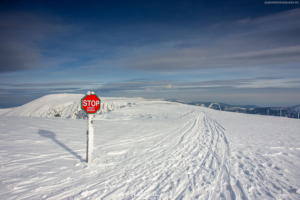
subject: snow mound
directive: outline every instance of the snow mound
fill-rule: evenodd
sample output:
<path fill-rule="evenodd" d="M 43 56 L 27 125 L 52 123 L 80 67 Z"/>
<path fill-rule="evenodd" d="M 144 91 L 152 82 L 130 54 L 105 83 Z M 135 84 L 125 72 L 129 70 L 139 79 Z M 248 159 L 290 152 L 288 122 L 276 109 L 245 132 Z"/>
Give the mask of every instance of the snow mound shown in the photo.
<path fill-rule="evenodd" d="M 85 96 L 81 94 L 53 94 L 51 95 L 47 95 L 19 107 L 7 109 L 0 109 L 0 115 L 11 116 L 20 116 L 43 117 L 57 117 L 77 119 L 81 119 L 87 117 L 87 115 L 81 108 L 81 99 Z M 101 101 L 101 107 L 99 111 L 94 115 L 98 115 L 107 112 L 109 112 L 126 107 L 130 107 L 136 103 L 137 101 L 141 101 L 141 98 L 118 98 L 104 97 L 100 97 Z"/>

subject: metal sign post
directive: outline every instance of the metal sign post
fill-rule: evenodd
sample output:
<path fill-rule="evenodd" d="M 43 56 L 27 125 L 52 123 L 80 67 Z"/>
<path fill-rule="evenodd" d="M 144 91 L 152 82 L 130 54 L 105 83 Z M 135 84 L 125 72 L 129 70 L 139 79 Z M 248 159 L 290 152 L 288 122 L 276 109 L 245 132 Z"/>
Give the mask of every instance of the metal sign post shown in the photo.
<path fill-rule="evenodd" d="M 93 114 L 97 112 L 100 109 L 101 105 L 101 101 L 95 93 L 91 91 L 88 91 L 86 95 L 86 96 L 83 97 L 81 101 L 81 107 L 87 114 L 87 120 L 88 118 L 87 127 L 87 145 L 86 158 L 86 162 L 88 163 L 92 162 L 93 146 L 94 133 L 93 122 Z"/>

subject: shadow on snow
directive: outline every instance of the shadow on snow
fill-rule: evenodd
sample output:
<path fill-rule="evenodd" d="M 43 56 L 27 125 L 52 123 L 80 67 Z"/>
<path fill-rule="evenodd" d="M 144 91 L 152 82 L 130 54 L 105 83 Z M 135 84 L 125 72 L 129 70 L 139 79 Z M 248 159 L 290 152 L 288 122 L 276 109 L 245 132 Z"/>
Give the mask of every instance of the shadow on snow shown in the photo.
<path fill-rule="evenodd" d="M 67 146 L 56 139 L 56 134 L 50 131 L 44 130 L 39 130 L 38 133 L 40 136 L 48 138 L 53 140 L 53 142 L 54 142 L 60 146 L 64 149 L 69 152 L 76 157 L 82 162 L 84 161 L 81 156 L 77 154 L 77 153 L 73 151 L 68 147 Z"/>

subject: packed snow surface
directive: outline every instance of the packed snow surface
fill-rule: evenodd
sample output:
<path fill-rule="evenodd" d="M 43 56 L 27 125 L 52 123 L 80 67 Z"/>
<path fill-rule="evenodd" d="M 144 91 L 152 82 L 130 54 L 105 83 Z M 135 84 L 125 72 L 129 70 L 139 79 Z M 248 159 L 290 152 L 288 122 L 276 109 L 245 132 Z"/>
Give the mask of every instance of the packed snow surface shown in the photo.
<path fill-rule="evenodd" d="M 156 100 L 151 101 L 137 98 L 101 98 L 103 108 L 94 118 L 94 144 L 93 163 L 85 163 L 86 153 L 86 119 L 78 119 L 78 106 L 83 95 L 49 95 L 21 107 L 0 111 L 0 199 L 300 199 L 300 121 L 296 119 L 269 116 L 249 115 L 240 113 L 222 112 L 206 108 Z M 59 113 L 61 117 L 55 117 L 54 113 Z"/>

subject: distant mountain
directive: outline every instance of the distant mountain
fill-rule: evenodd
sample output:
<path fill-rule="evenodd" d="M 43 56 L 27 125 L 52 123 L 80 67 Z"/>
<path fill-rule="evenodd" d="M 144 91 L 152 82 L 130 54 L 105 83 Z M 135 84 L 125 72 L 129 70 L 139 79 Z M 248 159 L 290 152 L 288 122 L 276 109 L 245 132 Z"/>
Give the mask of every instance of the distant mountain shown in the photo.
<path fill-rule="evenodd" d="M 176 102 L 192 105 L 203 106 L 204 104 L 204 107 L 208 107 L 213 103 L 221 106 L 222 107 L 227 107 L 225 106 L 232 107 L 249 108 L 259 108 L 258 106 L 254 105 L 231 105 L 223 103 L 211 102 L 198 102 L 194 101 L 180 100 L 171 99 L 167 99 L 167 101 Z"/>
<path fill-rule="evenodd" d="M 289 108 L 300 107 L 300 103 L 299 105 L 293 106 L 292 106 Z"/>
<path fill-rule="evenodd" d="M 177 102 L 192 105 L 205 107 L 217 110 L 227 111 L 230 112 L 234 112 L 250 114 L 266 115 L 275 116 L 279 116 L 293 118 L 298 118 L 298 114 L 300 111 L 300 105 L 295 106 L 291 107 L 260 107 L 253 105 L 246 105 L 242 106 L 238 105 L 230 105 L 222 103 L 212 102 L 197 102 L 182 100 L 176 100 L 172 99 L 166 101 Z"/>
<path fill-rule="evenodd" d="M 253 105 L 242 105 L 244 106 L 237 105 L 233 105 L 236 107 L 249 108 L 259 108 L 259 106 Z"/>

